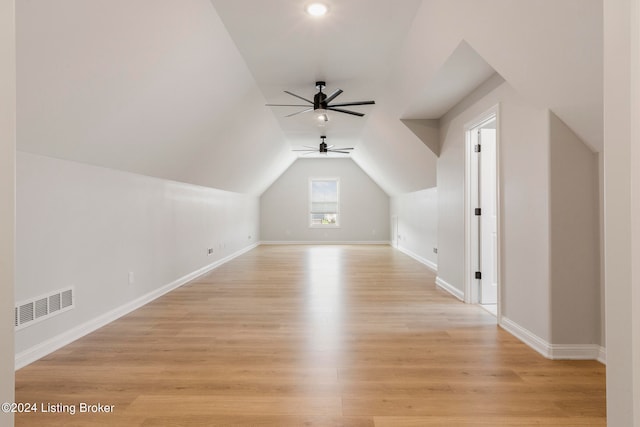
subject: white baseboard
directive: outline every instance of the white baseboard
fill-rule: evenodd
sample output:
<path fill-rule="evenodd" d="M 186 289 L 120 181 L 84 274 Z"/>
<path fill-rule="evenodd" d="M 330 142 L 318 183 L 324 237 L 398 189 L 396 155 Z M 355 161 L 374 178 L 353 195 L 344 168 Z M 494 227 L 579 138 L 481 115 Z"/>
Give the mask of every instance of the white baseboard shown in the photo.
<path fill-rule="evenodd" d="M 546 358 L 551 358 L 550 345 L 547 341 L 537 336 L 537 335 L 522 327 L 518 324 L 503 316 L 499 321 L 499 325 L 508 332 L 535 350 Z"/>
<path fill-rule="evenodd" d="M 391 245 L 391 241 L 262 241 L 258 244 L 263 245 Z"/>
<path fill-rule="evenodd" d="M 230 255 L 182 277 L 166 285 L 114 309 L 65 332 L 38 344 L 15 355 L 15 370 L 22 368 L 88 334 L 137 309 L 181 286 L 233 259 L 255 248 L 259 244 L 254 244 L 238 251 Z"/>
<path fill-rule="evenodd" d="M 394 247 L 401 252 L 407 255 L 428 267 L 428 268 L 437 273 L 438 269 L 437 264 L 405 248 L 398 246 Z"/>
<path fill-rule="evenodd" d="M 436 277 L 436 281 L 435 282 L 438 287 L 444 290 L 452 295 L 461 301 L 464 301 L 464 293 L 456 288 L 439 277 Z"/>
<path fill-rule="evenodd" d="M 554 360 L 597 360 L 605 364 L 606 356 L 604 348 L 596 344 L 552 344 L 507 318 L 503 316 L 500 320 L 499 325 L 508 332 L 510 333 L 546 358 Z"/>
<path fill-rule="evenodd" d="M 551 359 L 556 360 L 598 360 L 601 346 L 594 344 L 569 344 L 561 345 L 551 344 L 550 349 Z"/>
<path fill-rule="evenodd" d="M 597 360 L 603 364 L 607 365 L 606 364 L 606 348 L 601 346 L 599 348 L 598 356 Z"/>

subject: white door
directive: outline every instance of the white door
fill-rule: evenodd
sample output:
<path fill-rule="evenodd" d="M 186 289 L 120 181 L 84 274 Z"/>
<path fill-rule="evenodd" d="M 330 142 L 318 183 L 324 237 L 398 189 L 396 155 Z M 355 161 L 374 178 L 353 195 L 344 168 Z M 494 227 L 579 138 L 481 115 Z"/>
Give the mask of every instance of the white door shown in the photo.
<path fill-rule="evenodd" d="M 497 304 L 497 280 L 498 276 L 497 265 L 497 214 L 496 191 L 496 137 L 495 120 L 480 127 L 478 136 L 480 148 L 479 157 L 479 204 L 481 211 L 479 228 L 480 240 L 479 248 L 480 256 L 479 262 L 481 273 L 479 303 L 484 304 Z"/>
<path fill-rule="evenodd" d="M 498 181 L 499 177 L 498 164 L 498 124 L 497 105 L 465 126 L 466 136 L 466 171 L 465 194 L 465 251 L 466 264 L 465 271 L 465 302 L 482 305 L 497 316 L 499 312 L 499 246 L 499 194 Z"/>
<path fill-rule="evenodd" d="M 391 219 L 392 237 L 392 246 L 396 248 L 398 247 L 398 217 L 394 215 Z"/>

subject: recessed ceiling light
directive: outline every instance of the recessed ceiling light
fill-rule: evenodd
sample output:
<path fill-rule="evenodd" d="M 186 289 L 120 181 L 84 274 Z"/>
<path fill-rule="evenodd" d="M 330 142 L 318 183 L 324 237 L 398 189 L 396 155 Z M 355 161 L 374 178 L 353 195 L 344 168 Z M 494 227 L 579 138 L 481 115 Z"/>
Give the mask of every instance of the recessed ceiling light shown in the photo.
<path fill-rule="evenodd" d="M 306 9 L 307 13 L 313 16 L 318 17 L 322 16 L 326 14 L 328 10 L 327 6 L 321 3 L 313 3 L 306 7 Z"/>

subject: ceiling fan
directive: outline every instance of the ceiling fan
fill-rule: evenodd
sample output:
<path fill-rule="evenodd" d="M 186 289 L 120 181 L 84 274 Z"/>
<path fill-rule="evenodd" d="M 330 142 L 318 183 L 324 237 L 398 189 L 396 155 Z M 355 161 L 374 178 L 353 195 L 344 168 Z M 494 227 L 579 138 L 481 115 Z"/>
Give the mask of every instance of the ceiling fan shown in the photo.
<path fill-rule="evenodd" d="M 311 146 L 303 146 L 307 149 L 295 149 L 291 151 L 302 151 L 307 152 L 303 156 L 315 153 L 327 154 L 330 153 L 339 153 L 348 154 L 351 152 L 347 150 L 353 150 L 353 147 L 346 148 L 334 148 L 334 144 L 329 146 L 325 143 L 326 136 L 321 136 L 322 141 L 319 145 L 319 149 Z"/>
<path fill-rule="evenodd" d="M 362 117 L 364 114 L 359 112 L 338 108 L 336 107 L 341 107 L 361 105 L 368 105 L 375 104 L 375 101 L 366 101 L 352 102 L 329 104 L 344 91 L 338 89 L 329 95 L 325 94 L 323 90 L 326 86 L 325 81 L 317 81 L 316 86 L 319 92 L 314 95 L 313 101 L 286 90 L 283 92 L 309 103 L 307 104 L 266 104 L 266 106 L 308 107 L 304 110 L 287 115 L 286 117 L 294 116 L 303 113 L 313 111 L 320 113 L 319 118 L 325 121 L 328 121 L 328 117 L 326 113 L 329 110 Z"/>

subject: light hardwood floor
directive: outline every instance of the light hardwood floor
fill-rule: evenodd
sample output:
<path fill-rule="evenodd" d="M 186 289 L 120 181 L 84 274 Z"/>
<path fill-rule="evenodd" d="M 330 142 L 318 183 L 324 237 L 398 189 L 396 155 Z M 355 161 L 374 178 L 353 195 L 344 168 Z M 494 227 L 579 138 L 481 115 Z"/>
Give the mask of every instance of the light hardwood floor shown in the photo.
<path fill-rule="evenodd" d="M 114 414 L 47 413 L 17 414 L 15 426 L 378 426 L 605 426 L 605 367 L 594 361 L 548 361 L 496 325 L 495 318 L 480 307 L 465 305 L 434 286 L 434 274 L 418 262 L 387 246 L 261 246 L 179 289 L 85 337 L 16 373 L 16 401 L 76 405 L 82 402 L 114 405 Z"/>

